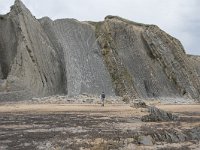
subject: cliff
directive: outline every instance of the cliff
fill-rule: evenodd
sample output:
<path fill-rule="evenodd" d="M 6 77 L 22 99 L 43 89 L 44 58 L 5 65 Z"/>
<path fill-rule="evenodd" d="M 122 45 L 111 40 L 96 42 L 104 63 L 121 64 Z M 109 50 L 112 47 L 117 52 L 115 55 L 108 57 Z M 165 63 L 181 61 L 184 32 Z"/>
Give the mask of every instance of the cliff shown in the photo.
<path fill-rule="evenodd" d="M 200 76 L 199 57 L 186 55 L 183 47 L 180 42 L 163 31 L 154 25 L 147 25 L 134 22 L 115 16 L 107 16 L 103 22 L 81 22 L 74 19 L 60 19 L 53 21 L 47 17 L 37 20 L 20 0 L 16 0 L 9 13 L 5 15 L 0 15 L 0 101 L 29 99 L 33 97 L 40 97 L 58 94 L 67 94 L 71 96 L 77 95 L 85 93 L 93 95 L 98 95 L 103 91 L 110 96 L 119 95 L 117 96 L 130 95 L 135 98 L 168 97 L 183 97 L 198 99 L 200 92 Z"/>

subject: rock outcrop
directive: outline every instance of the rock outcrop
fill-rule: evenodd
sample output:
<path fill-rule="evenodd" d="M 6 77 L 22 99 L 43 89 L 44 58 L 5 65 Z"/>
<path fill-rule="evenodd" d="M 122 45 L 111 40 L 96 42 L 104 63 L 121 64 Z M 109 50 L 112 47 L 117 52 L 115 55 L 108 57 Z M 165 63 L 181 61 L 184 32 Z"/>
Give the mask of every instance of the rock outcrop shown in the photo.
<path fill-rule="evenodd" d="M 148 135 L 148 139 L 149 141 L 160 142 L 174 143 L 178 143 L 180 144 L 181 142 L 192 141 L 198 140 L 199 142 L 200 136 L 199 131 L 200 133 L 200 127 L 194 127 L 183 129 L 182 130 L 174 128 L 168 129 L 164 128 L 152 127 L 142 126 L 141 129 L 144 133 L 146 135 Z M 146 137 L 147 139 L 147 136 Z"/>
<path fill-rule="evenodd" d="M 24 85 L 24 89 L 28 88 L 33 95 L 43 96 L 51 94 L 63 93 L 64 91 L 62 84 L 64 80 L 63 78 L 61 66 L 59 62 L 59 58 L 54 50 L 50 41 L 47 37 L 43 29 L 37 19 L 35 19 L 27 8 L 23 4 L 20 0 L 16 0 L 15 5 L 11 7 L 11 12 L 3 17 L 0 22 L 1 26 L 1 38 L 0 42 L 1 48 L 1 52 L 3 59 L 1 59 L 2 63 L 1 63 L 3 78 L 9 80 L 9 76 L 15 76 L 21 82 L 19 86 Z M 12 95 L 13 90 L 9 90 L 10 94 Z M 13 97 L 17 97 L 14 94 Z M 7 99 L 4 96 L 3 99 Z"/>
<path fill-rule="evenodd" d="M 146 115 L 141 118 L 142 121 L 147 122 L 152 122 L 167 121 L 177 121 L 179 119 L 177 115 L 172 114 L 172 113 L 161 110 L 155 107 L 148 106 L 149 115 Z"/>
<path fill-rule="evenodd" d="M 173 97 L 185 95 L 194 98 L 199 98 L 199 80 L 197 72 L 194 68 L 184 50 L 180 42 L 163 31 L 156 26 L 152 25 L 145 25 L 129 21 L 119 17 L 107 16 L 103 22 L 97 23 L 93 23 L 96 27 L 97 38 L 101 47 L 104 58 L 112 78 L 113 83 L 117 92 L 124 95 L 124 91 L 140 97 Z"/>
<path fill-rule="evenodd" d="M 119 17 L 111 16 L 107 16 L 103 22 L 81 22 L 74 19 L 61 19 L 53 21 L 47 17 L 37 20 L 20 0 L 16 0 L 9 13 L 5 15 L 0 16 L 0 84 L 0 101 L 29 99 L 33 97 L 40 97 L 58 94 L 67 94 L 71 96 L 85 93 L 93 95 L 97 95 L 103 91 L 110 96 L 118 96 L 129 95 L 135 98 L 164 97 L 180 97 L 184 96 L 189 98 L 198 99 L 200 94 L 200 80 L 199 76 L 200 72 L 199 63 L 199 58 L 186 55 L 183 47 L 180 42 L 163 31 L 154 25 L 148 25 L 132 22 Z M 4 83 L 8 83 L 5 91 Z"/>
<path fill-rule="evenodd" d="M 82 22 L 72 19 L 63 19 L 52 21 L 48 18 L 44 18 L 40 20 L 41 24 L 52 43 L 62 61 L 61 63 L 65 71 L 66 71 L 65 76 L 67 88 L 67 93 L 70 95 L 77 95 L 82 93 L 86 93 L 93 94 L 97 95 L 103 91 L 106 91 L 107 95 L 115 95 L 113 90 L 112 85 L 109 74 L 102 59 L 102 55 L 99 47 L 96 41 L 95 33 L 92 26 L 90 24 Z"/>

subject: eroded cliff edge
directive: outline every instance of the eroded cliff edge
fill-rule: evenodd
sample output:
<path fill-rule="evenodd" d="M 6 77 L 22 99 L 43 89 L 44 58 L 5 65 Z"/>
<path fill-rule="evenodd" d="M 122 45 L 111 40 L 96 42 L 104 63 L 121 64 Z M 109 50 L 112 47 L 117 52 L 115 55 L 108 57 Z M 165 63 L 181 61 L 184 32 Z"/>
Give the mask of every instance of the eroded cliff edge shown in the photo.
<path fill-rule="evenodd" d="M 47 17 L 37 20 L 20 0 L 16 0 L 14 6 L 11 7 L 10 13 L 0 16 L 0 101 L 13 100 L 20 100 L 59 94 L 77 95 L 85 93 L 93 95 L 99 95 L 103 90 L 108 95 L 112 96 L 116 95 L 120 96 L 129 95 L 136 98 L 163 97 L 183 97 L 198 99 L 200 91 L 199 64 L 199 57 L 186 55 L 183 47 L 180 42 L 163 31 L 154 25 L 148 25 L 132 22 L 119 17 L 111 16 L 107 16 L 103 22 L 80 22 L 74 19 L 60 19 L 53 21 Z"/>

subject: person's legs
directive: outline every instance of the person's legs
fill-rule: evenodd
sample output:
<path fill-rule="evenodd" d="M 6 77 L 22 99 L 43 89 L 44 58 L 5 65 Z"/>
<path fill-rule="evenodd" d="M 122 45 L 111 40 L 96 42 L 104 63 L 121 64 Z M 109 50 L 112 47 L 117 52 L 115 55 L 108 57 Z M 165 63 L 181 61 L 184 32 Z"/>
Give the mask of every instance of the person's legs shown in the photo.
<path fill-rule="evenodd" d="M 104 106 L 104 98 L 102 98 L 102 106 Z"/>

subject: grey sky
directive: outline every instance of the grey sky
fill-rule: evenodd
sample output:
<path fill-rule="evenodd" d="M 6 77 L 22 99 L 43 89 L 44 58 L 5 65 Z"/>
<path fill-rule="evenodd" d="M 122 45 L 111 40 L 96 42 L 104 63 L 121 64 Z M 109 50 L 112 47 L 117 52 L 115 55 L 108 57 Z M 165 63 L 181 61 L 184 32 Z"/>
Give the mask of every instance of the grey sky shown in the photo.
<path fill-rule="evenodd" d="M 182 43 L 187 53 L 200 55 L 199 43 L 200 41 L 200 14 L 200 1 L 198 0 L 22 0 L 24 3 L 37 18 L 40 18 L 44 16 L 48 16 L 53 19 L 64 18 L 74 18 L 82 21 L 83 20 L 99 21 L 103 20 L 105 16 L 110 15 L 117 15 L 124 18 L 138 22 L 149 24 L 155 24 L 168 33 L 173 36 L 179 39 Z M 0 14 L 4 14 L 9 12 L 10 6 L 14 4 L 14 0 L 0 0 Z"/>

